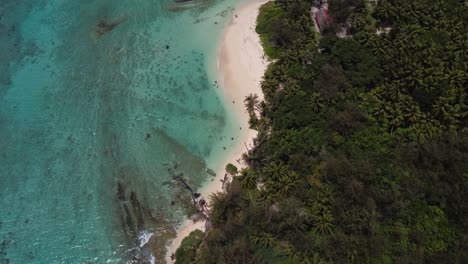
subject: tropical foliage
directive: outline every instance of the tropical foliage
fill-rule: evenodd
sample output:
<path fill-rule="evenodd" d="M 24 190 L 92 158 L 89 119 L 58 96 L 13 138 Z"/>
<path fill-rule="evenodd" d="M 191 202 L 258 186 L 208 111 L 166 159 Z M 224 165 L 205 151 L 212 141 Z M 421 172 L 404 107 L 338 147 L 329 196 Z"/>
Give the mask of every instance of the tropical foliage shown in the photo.
<path fill-rule="evenodd" d="M 196 260 L 197 253 L 198 252 L 196 252 L 203 240 L 204 234 L 203 232 L 197 229 L 197 230 L 191 232 L 182 242 L 180 246 L 177 250 L 175 254 L 175 257 L 179 263 L 191 263 Z"/>

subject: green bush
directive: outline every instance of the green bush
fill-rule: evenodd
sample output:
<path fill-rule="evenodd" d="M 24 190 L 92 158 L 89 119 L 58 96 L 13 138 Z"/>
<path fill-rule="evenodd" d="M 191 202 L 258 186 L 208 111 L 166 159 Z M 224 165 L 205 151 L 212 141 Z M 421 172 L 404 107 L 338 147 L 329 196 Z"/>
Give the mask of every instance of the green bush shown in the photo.
<path fill-rule="evenodd" d="M 272 36 L 274 32 L 273 26 L 283 20 L 285 13 L 282 9 L 273 2 L 269 2 L 261 6 L 257 20 L 256 31 L 260 36 L 261 41 L 264 48 L 264 52 L 269 58 L 273 59 L 278 57 L 281 51 L 280 47 L 276 47 L 272 40 Z"/>
<path fill-rule="evenodd" d="M 185 264 L 194 263 L 196 257 L 196 253 L 198 248 L 202 241 L 204 236 L 204 232 L 201 232 L 203 231 L 197 229 L 197 230 L 192 231 L 188 236 L 184 238 L 181 244 L 177 250 L 175 255 L 176 259 L 176 264 Z"/>
<path fill-rule="evenodd" d="M 238 174 L 238 168 L 234 165 L 230 163 L 228 164 L 227 164 L 225 168 L 226 172 L 232 176 L 234 176 Z"/>

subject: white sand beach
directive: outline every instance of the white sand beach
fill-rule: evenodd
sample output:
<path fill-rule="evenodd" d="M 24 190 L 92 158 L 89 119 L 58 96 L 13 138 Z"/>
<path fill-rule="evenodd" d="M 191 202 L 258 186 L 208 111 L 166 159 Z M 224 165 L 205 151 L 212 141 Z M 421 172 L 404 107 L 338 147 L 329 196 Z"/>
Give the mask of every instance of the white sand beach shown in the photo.
<path fill-rule="evenodd" d="M 243 167 L 238 161 L 246 150 L 246 147 L 252 146 L 253 140 L 257 135 L 257 132 L 248 128 L 248 122 L 249 118 L 243 102 L 246 96 L 252 93 L 258 95 L 259 100 L 263 100 L 263 95 L 260 84 L 268 64 L 261 45 L 259 35 L 255 32 L 256 20 L 260 6 L 269 1 L 267 0 L 253 0 L 242 4 L 235 9 L 231 20 L 226 27 L 220 39 L 217 54 L 217 72 L 218 84 L 220 88 L 220 94 L 223 98 L 224 102 L 235 102 L 234 104 L 226 103 L 227 111 L 232 111 L 237 117 L 240 122 L 241 127 L 239 144 L 233 148 L 219 167 L 216 173 L 216 178 L 212 181 L 206 183 L 199 191 L 210 205 L 209 196 L 213 193 L 222 191 L 220 180 L 224 178 L 225 172 L 225 165 L 229 163 L 236 165 L 239 169 Z M 166 263 L 172 263 L 170 256 L 176 251 L 184 237 L 194 230 L 199 229 L 205 231 L 204 222 L 195 222 L 188 220 L 178 228 L 176 238 L 172 240 L 168 248 L 166 259 Z"/>

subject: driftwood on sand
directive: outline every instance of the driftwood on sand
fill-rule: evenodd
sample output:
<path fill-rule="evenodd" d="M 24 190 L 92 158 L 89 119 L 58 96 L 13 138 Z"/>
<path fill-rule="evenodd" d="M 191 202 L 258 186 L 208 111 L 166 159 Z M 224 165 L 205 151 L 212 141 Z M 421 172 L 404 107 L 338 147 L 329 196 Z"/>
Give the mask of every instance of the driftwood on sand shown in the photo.
<path fill-rule="evenodd" d="M 187 190 L 190 194 L 191 199 L 196 213 L 192 211 L 192 220 L 197 221 L 203 220 L 204 221 L 209 221 L 208 210 L 208 204 L 206 200 L 202 197 L 200 193 L 196 192 L 189 184 L 183 173 L 177 171 L 178 165 L 180 164 L 176 163 L 168 168 L 168 171 L 172 180 L 164 182 L 163 184 L 171 186 L 172 188 L 176 188 L 180 190 Z M 176 203 L 172 200 L 171 205 L 173 205 Z"/>
<path fill-rule="evenodd" d="M 228 174 L 227 173 L 225 174 L 223 179 L 220 179 L 220 180 L 222 183 L 222 189 L 226 188 L 225 187 L 225 183 L 227 183 L 229 179 L 228 178 Z"/>
<path fill-rule="evenodd" d="M 191 197 L 193 201 L 194 204 L 196 204 L 196 199 L 201 195 L 198 193 L 194 192 L 192 188 L 188 185 L 182 176 L 182 174 L 178 174 L 173 176 L 173 179 L 181 183 L 187 189 L 191 192 Z"/>

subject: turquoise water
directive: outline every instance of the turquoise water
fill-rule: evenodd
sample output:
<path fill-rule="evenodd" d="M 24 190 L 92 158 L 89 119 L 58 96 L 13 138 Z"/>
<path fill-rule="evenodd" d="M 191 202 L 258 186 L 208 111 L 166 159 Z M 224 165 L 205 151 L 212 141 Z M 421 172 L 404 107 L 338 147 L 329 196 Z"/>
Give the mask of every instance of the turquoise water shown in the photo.
<path fill-rule="evenodd" d="M 165 245 L 185 213 L 179 192 L 167 183 L 173 173 L 183 173 L 193 187 L 198 187 L 207 177 L 207 161 L 222 157 L 223 147 L 231 147 L 237 142 L 230 140 L 238 126 L 235 120 L 225 112 L 222 100 L 217 93 L 208 69 L 220 32 L 239 0 L 205 1 L 177 4 L 171 1 L 141 0 L 62 0 L 51 1 L 35 0 L 1 0 L 0 8 L 0 263 L 145 263 L 153 256 L 159 263 Z"/>

